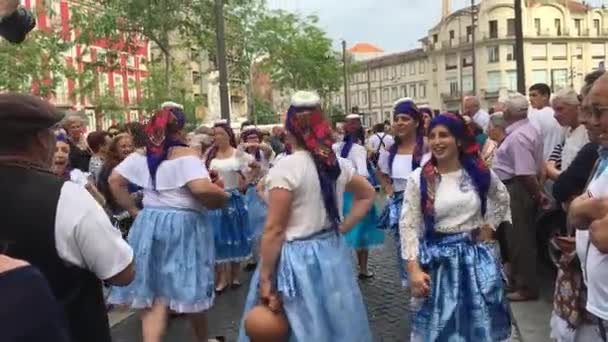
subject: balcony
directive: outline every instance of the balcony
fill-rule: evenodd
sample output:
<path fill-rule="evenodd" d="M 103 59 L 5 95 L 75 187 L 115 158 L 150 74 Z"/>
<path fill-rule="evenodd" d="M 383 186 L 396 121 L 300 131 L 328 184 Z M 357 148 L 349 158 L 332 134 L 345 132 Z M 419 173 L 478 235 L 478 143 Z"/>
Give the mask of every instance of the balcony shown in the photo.
<path fill-rule="evenodd" d="M 440 94 L 442 102 L 459 102 L 461 99 L 461 93 L 459 92 L 452 92 L 448 93 L 442 93 Z"/>
<path fill-rule="evenodd" d="M 482 94 L 485 99 L 495 99 L 499 97 L 499 89 L 481 89 Z"/>

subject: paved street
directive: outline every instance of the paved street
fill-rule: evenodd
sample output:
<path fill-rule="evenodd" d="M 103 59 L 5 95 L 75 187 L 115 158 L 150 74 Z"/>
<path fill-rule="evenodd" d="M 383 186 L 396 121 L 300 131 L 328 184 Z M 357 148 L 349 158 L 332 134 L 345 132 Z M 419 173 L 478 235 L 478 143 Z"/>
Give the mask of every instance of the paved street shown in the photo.
<path fill-rule="evenodd" d="M 377 276 L 373 279 L 359 282 L 368 308 L 368 314 L 373 332 L 375 342 L 409 341 L 409 327 L 406 303 L 407 295 L 401 287 L 398 276 L 393 243 L 392 239 L 387 238 L 384 247 L 371 252 L 370 263 Z M 213 308 L 210 313 L 210 327 L 211 335 L 225 335 L 229 342 L 235 341 L 238 334 L 238 327 L 248 287 L 247 281 L 242 288 L 228 292 L 218 297 Z M 132 315 L 113 327 L 112 334 L 115 342 L 132 342 L 141 341 L 140 324 L 136 315 Z M 182 318 L 171 320 L 166 341 L 175 342 L 191 341 L 191 333 L 187 320 Z M 251 274 L 246 274 L 248 281 Z"/>

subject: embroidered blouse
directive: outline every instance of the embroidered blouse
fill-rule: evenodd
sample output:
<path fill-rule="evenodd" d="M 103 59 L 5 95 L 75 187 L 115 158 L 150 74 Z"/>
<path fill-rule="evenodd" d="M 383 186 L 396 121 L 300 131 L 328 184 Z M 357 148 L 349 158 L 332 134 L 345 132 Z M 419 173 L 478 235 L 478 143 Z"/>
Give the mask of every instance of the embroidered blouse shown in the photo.
<path fill-rule="evenodd" d="M 488 223 L 494 229 L 501 223 L 505 221 L 511 221 L 510 198 L 505 186 L 492 171 L 491 176 L 491 182 L 487 197 L 487 210 L 484 218 L 481 214 L 481 202 L 472 182 L 467 173 L 463 169 L 453 172 L 442 174 L 437 186 L 435 200 L 435 231 L 445 234 L 452 234 L 470 231 Z M 404 260 L 416 260 L 418 256 L 419 240 L 423 235 L 424 223 L 421 205 L 420 185 L 421 167 L 410 173 L 405 192 L 399 225 L 402 248 L 401 252 Z"/>

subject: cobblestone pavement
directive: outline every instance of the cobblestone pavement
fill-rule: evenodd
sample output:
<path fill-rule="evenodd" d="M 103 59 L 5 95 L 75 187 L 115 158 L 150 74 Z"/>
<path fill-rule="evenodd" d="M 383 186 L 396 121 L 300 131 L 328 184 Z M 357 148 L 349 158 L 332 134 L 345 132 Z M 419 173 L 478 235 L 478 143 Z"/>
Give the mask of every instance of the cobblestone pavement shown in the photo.
<path fill-rule="evenodd" d="M 407 293 L 401 287 L 396 264 L 396 256 L 392 238 L 388 234 L 384 247 L 370 251 L 370 265 L 376 275 L 373 279 L 359 281 L 367 305 L 369 318 L 375 342 L 394 342 L 409 341 L 409 321 L 406 304 L 407 300 Z M 248 278 L 241 288 L 224 293 L 217 298 L 214 307 L 210 312 L 210 320 L 209 324 L 211 336 L 218 335 L 226 336 L 228 342 L 235 342 L 238 334 L 238 328 L 249 283 L 250 272 L 242 276 Z M 112 334 L 114 342 L 132 342 L 141 341 L 140 322 L 136 315 L 133 315 L 112 328 Z M 182 317 L 170 321 L 165 342 L 192 341 L 192 336 L 188 321 Z M 349 319 L 346 314 L 345 319 Z"/>

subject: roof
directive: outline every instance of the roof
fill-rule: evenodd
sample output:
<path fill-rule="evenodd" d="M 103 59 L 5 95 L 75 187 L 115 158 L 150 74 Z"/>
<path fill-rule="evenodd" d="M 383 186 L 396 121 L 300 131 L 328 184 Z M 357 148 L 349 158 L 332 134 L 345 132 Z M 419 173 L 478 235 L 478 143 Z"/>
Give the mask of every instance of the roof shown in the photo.
<path fill-rule="evenodd" d="M 354 53 L 382 53 L 385 51 L 372 44 L 368 43 L 357 43 L 349 49 L 349 52 Z"/>
<path fill-rule="evenodd" d="M 402 52 L 386 55 L 379 57 L 360 62 L 360 64 L 369 66 L 371 68 L 375 68 L 384 66 L 395 65 L 414 60 L 422 58 L 426 56 L 426 54 L 422 48 L 418 48 Z"/>
<path fill-rule="evenodd" d="M 575 12 L 585 12 L 590 8 L 589 5 L 573 0 L 557 0 L 556 2 L 561 5 L 567 7 L 570 11 Z M 545 1 L 535 0 L 529 0 L 528 2 L 528 6 L 545 4 L 546 2 Z"/>

